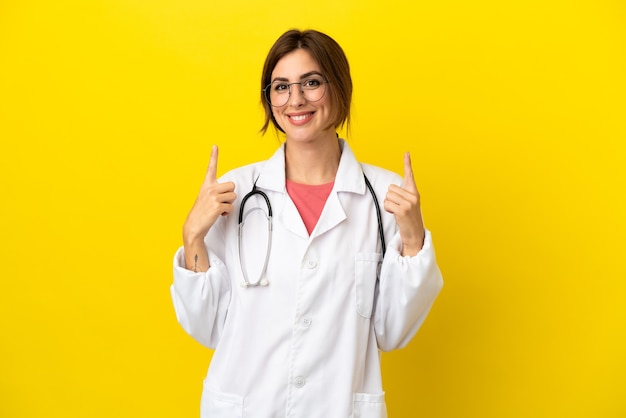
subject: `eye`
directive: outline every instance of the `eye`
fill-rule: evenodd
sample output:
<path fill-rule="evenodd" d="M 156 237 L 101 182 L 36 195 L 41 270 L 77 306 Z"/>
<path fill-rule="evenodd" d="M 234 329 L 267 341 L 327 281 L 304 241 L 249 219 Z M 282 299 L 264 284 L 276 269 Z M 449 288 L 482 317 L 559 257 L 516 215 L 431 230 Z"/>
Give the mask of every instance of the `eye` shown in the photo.
<path fill-rule="evenodd" d="M 312 78 L 304 81 L 302 83 L 303 88 L 310 89 L 310 90 L 315 89 L 321 86 L 323 82 L 321 79 L 316 78 Z"/>
<path fill-rule="evenodd" d="M 284 83 L 274 83 L 272 86 L 272 91 L 276 92 L 277 93 L 283 93 L 288 91 L 288 84 Z"/>

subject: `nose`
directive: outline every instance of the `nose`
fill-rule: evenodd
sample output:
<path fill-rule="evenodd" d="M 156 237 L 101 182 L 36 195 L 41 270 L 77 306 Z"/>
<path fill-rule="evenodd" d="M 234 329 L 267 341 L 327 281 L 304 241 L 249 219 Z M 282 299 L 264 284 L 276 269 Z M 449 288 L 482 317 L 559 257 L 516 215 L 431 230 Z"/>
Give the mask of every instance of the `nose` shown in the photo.
<path fill-rule="evenodd" d="M 302 88 L 301 83 L 293 83 L 289 85 L 289 104 L 293 106 L 299 106 L 303 105 L 306 101 Z"/>

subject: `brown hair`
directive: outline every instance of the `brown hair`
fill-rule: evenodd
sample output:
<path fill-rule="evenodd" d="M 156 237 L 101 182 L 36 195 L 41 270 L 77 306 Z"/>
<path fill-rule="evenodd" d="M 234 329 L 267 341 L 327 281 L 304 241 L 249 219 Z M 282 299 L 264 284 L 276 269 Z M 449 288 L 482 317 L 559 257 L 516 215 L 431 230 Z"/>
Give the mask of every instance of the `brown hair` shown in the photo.
<path fill-rule="evenodd" d="M 328 82 L 326 94 L 329 94 L 331 109 L 331 124 L 335 129 L 341 127 L 345 124 L 349 127 L 350 119 L 350 109 L 352 93 L 352 83 L 348 61 L 343 50 L 337 42 L 326 34 L 313 30 L 289 30 L 279 37 L 270 50 L 266 58 L 262 74 L 261 85 L 262 89 L 271 83 L 272 72 L 280 59 L 297 49 L 304 49 L 308 51 L 320 67 L 321 71 Z M 261 99 L 265 112 L 265 120 L 260 132 L 264 134 L 267 130 L 271 122 L 277 130 L 284 132 L 273 117 L 271 105 L 265 99 L 263 90 L 261 92 Z"/>

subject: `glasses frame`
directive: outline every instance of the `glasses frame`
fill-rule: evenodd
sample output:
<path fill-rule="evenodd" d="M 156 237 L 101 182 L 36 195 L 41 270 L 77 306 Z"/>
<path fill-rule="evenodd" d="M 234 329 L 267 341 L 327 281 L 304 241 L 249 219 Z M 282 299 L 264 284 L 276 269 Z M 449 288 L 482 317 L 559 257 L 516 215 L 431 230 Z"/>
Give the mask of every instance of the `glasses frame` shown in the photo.
<path fill-rule="evenodd" d="M 262 89 L 264 98 L 269 105 L 273 107 L 281 107 L 286 105 L 289 101 L 291 94 L 291 85 L 300 85 L 300 91 L 303 96 L 307 101 L 312 103 L 320 101 L 325 95 L 326 91 L 326 85 L 330 83 L 324 76 L 319 75 L 322 81 L 322 86 L 324 87 L 324 91 L 320 98 L 316 100 L 312 100 L 306 99 L 304 91 L 302 88 L 302 84 L 313 79 L 313 77 L 309 77 L 299 82 L 285 83 L 288 89 L 287 99 L 284 104 L 280 105 L 276 105 L 272 104 L 270 99 L 268 96 L 269 90 L 275 82 L 270 83 Z"/>

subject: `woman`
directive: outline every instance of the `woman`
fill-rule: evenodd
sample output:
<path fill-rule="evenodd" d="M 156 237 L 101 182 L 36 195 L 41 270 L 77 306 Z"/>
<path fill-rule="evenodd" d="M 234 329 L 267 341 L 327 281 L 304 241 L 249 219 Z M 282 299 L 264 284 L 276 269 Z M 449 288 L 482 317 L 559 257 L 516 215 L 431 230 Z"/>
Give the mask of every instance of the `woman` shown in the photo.
<path fill-rule="evenodd" d="M 320 31 L 289 31 L 282 35 L 268 53 L 262 76 L 262 99 L 266 114 L 264 133 L 271 124 L 285 134 L 285 142 L 268 161 L 239 168 L 216 180 L 218 152 L 214 146 L 205 181 L 183 227 L 183 246 L 175 255 L 172 295 L 178 320 L 186 331 L 199 342 L 215 350 L 202 395 L 201 417 L 386 417 L 378 353 L 406 345 L 423 322 L 443 282 L 435 260 L 430 233 L 424 228 L 409 156 L 405 154 L 404 183 L 398 175 L 373 166 L 358 163 L 347 143 L 337 137 L 336 130 L 349 120 L 352 85 L 347 59 L 338 43 Z M 379 216 L 377 195 L 385 203 Z M 251 190 L 264 192 L 247 196 Z"/>

